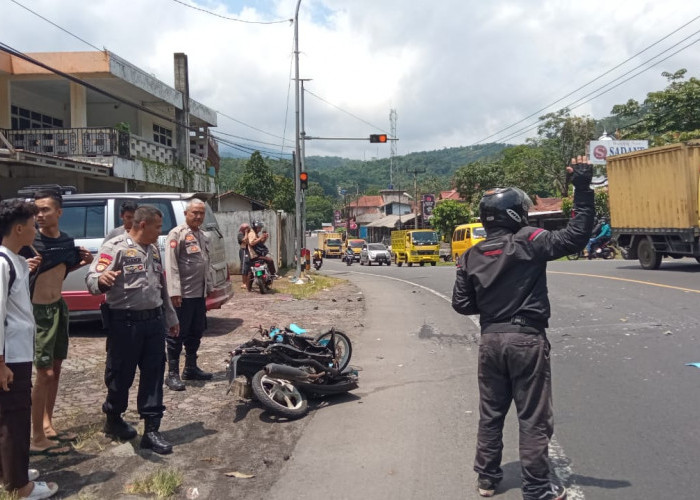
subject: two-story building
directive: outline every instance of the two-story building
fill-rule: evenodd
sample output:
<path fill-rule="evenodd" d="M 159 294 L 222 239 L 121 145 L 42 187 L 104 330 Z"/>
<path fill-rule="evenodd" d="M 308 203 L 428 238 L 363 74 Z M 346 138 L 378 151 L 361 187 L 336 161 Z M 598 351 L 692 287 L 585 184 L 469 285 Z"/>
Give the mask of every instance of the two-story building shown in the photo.
<path fill-rule="evenodd" d="M 18 54 L 0 50 L 0 194 L 3 198 L 15 196 L 21 186 L 51 183 L 74 186 L 81 192 L 138 191 L 215 191 L 215 176 L 219 166 L 218 148 L 208 130 L 217 125 L 217 115 L 214 110 L 190 98 L 186 54 L 174 54 L 175 87 L 171 86 L 109 51 Z"/>

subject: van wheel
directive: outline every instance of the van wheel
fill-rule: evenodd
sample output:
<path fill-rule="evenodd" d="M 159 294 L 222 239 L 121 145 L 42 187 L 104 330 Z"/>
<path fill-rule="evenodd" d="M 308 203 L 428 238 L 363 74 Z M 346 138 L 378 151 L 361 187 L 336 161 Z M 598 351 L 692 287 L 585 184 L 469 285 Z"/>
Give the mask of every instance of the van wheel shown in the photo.
<path fill-rule="evenodd" d="M 409 262 L 407 263 L 408 267 L 412 267 L 413 265 L 413 263 L 411 262 Z"/>

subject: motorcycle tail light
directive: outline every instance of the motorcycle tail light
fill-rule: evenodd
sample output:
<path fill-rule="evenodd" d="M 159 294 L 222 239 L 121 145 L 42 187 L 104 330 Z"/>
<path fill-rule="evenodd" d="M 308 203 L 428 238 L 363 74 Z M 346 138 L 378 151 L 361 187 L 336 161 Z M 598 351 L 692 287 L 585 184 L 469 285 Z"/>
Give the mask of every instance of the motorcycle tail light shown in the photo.
<path fill-rule="evenodd" d="M 255 265 L 255 267 L 260 267 L 261 264 L 258 262 L 256 262 Z"/>

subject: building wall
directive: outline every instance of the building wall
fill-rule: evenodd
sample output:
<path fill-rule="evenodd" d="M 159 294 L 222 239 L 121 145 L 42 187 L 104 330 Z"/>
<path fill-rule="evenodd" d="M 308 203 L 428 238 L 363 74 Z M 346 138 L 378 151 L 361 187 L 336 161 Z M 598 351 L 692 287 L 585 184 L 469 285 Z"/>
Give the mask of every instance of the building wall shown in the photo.
<path fill-rule="evenodd" d="M 64 123 L 64 127 L 70 127 L 70 107 L 68 103 L 51 99 L 47 97 L 12 85 L 12 81 L 10 81 L 11 104 L 17 106 L 57 118 L 62 119 Z M 66 90 L 69 88 L 66 83 Z"/>
<path fill-rule="evenodd" d="M 250 211 L 252 207 L 250 202 L 244 199 L 238 197 L 232 196 L 228 196 L 219 200 L 219 210 L 222 212 L 237 211 Z"/>

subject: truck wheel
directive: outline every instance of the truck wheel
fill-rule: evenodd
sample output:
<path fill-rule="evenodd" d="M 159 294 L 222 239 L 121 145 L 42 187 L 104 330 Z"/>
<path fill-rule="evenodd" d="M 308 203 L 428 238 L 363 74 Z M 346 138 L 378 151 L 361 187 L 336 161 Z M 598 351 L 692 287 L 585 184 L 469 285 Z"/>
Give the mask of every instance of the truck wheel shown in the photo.
<path fill-rule="evenodd" d="M 425 263 L 424 262 L 420 262 L 420 267 L 423 267 Z"/>
<path fill-rule="evenodd" d="M 662 254 L 656 252 L 650 240 L 648 239 L 643 239 L 638 243 L 637 252 L 640 264 L 643 269 L 651 270 L 655 270 L 659 268 L 662 260 Z"/>
<path fill-rule="evenodd" d="M 407 263 L 408 267 L 412 267 L 413 265 L 413 263 L 411 262 L 409 262 Z"/>
<path fill-rule="evenodd" d="M 436 266 L 436 264 L 438 263 L 434 262 L 429 263 L 432 265 L 430 266 Z"/>
<path fill-rule="evenodd" d="M 699 264 L 700 262 L 700 257 L 696 257 L 696 260 Z"/>

